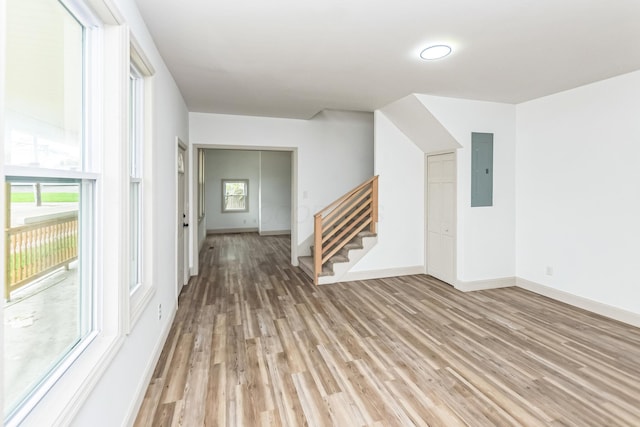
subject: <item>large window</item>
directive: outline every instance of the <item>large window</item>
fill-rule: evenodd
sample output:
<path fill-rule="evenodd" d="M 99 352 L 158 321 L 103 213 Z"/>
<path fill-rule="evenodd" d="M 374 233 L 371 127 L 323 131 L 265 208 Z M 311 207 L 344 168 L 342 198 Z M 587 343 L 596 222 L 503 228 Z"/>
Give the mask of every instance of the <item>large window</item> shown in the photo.
<path fill-rule="evenodd" d="M 6 37 L 4 160 L 6 198 L 4 316 L 4 416 L 6 421 L 22 411 L 31 399 L 53 385 L 95 333 L 95 199 L 98 176 L 90 161 L 94 146 L 88 132 L 85 87 L 87 80 L 87 40 L 85 27 L 61 3 L 51 0 L 7 0 Z"/>
<path fill-rule="evenodd" d="M 152 149 L 152 81 L 154 70 L 149 61 L 143 53 L 134 38 L 131 35 L 128 105 L 128 201 L 129 216 L 127 237 L 129 248 L 128 252 L 129 292 L 129 329 L 141 313 L 151 296 L 153 289 L 152 279 L 153 267 L 153 257 L 149 254 L 153 247 L 152 241 L 150 207 L 152 203 L 151 195 Z"/>
<path fill-rule="evenodd" d="M 248 201 L 249 181 L 246 179 L 222 179 L 222 213 L 237 212 L 246 212 L 249 210 Z"/>

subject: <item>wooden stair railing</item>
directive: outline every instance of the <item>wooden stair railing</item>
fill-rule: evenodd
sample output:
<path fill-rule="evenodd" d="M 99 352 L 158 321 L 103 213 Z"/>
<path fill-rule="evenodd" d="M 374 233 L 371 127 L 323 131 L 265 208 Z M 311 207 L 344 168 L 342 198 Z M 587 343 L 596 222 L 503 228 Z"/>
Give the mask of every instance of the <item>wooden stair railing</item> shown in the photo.
<path fill-rule="evenodd" d="M 369 232 L 376 233 L 378 218 L 378 176 L 374 176 L 338 199 L 314 215 L 314 250 L 313 254 L 314 276 L 314 283 L 318 285 L 318 278 L 324 264 L 336 254 L 348 243 L 361 232 L 368 228 Z"/>

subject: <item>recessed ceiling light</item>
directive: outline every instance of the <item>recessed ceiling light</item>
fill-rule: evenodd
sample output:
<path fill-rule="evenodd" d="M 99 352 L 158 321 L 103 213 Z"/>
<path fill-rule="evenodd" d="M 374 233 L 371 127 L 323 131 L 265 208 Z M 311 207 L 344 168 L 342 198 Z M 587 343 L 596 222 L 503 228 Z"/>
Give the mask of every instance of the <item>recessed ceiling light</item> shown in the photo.
<path fill-rule="evenodd" d="M 434 45 L 428 47 L 421 51 L 420 57 L 425 60 L 435 60 L 443 58 L 447 56 L 452 52 L 452 48 L 447 45 Z"/>

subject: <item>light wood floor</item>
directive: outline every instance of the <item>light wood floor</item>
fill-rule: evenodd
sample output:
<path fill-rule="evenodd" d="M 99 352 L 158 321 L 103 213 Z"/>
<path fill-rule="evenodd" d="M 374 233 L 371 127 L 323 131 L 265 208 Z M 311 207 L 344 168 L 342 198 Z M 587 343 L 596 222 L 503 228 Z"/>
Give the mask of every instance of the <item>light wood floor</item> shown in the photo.
<path fill-rule="evenodd" d="M 515 288 L 463 293 L 428 276 L 412 276 L 314 287 L 302 271 L 289 265 L 289 237 L 260 237 L 255 234 L 210 236 L 201 255 L 202 273 L 181 294 L 178 313 L 138 415 L 136 426 L 381 426 L 636 426 L 640 426 L 640 330 Z"/>

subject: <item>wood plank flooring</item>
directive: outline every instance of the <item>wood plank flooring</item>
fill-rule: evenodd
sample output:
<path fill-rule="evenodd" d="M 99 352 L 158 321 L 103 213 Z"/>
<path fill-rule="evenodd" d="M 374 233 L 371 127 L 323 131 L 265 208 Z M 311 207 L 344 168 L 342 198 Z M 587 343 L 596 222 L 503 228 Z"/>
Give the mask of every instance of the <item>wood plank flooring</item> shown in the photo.
<path fill-rule="evenodd" d="M 134 425 L 140 426 L 518 426 L 640 426 L 640 330 L 516 288 L 463 293 L 427 276 L 412 276 L 314 287 L 303 271 L 289 265 L 289 237 L 260 237 L 256 234 L 210 235 L 201 255 L 201 273 L 180 295 L 178 313 Z"/>

